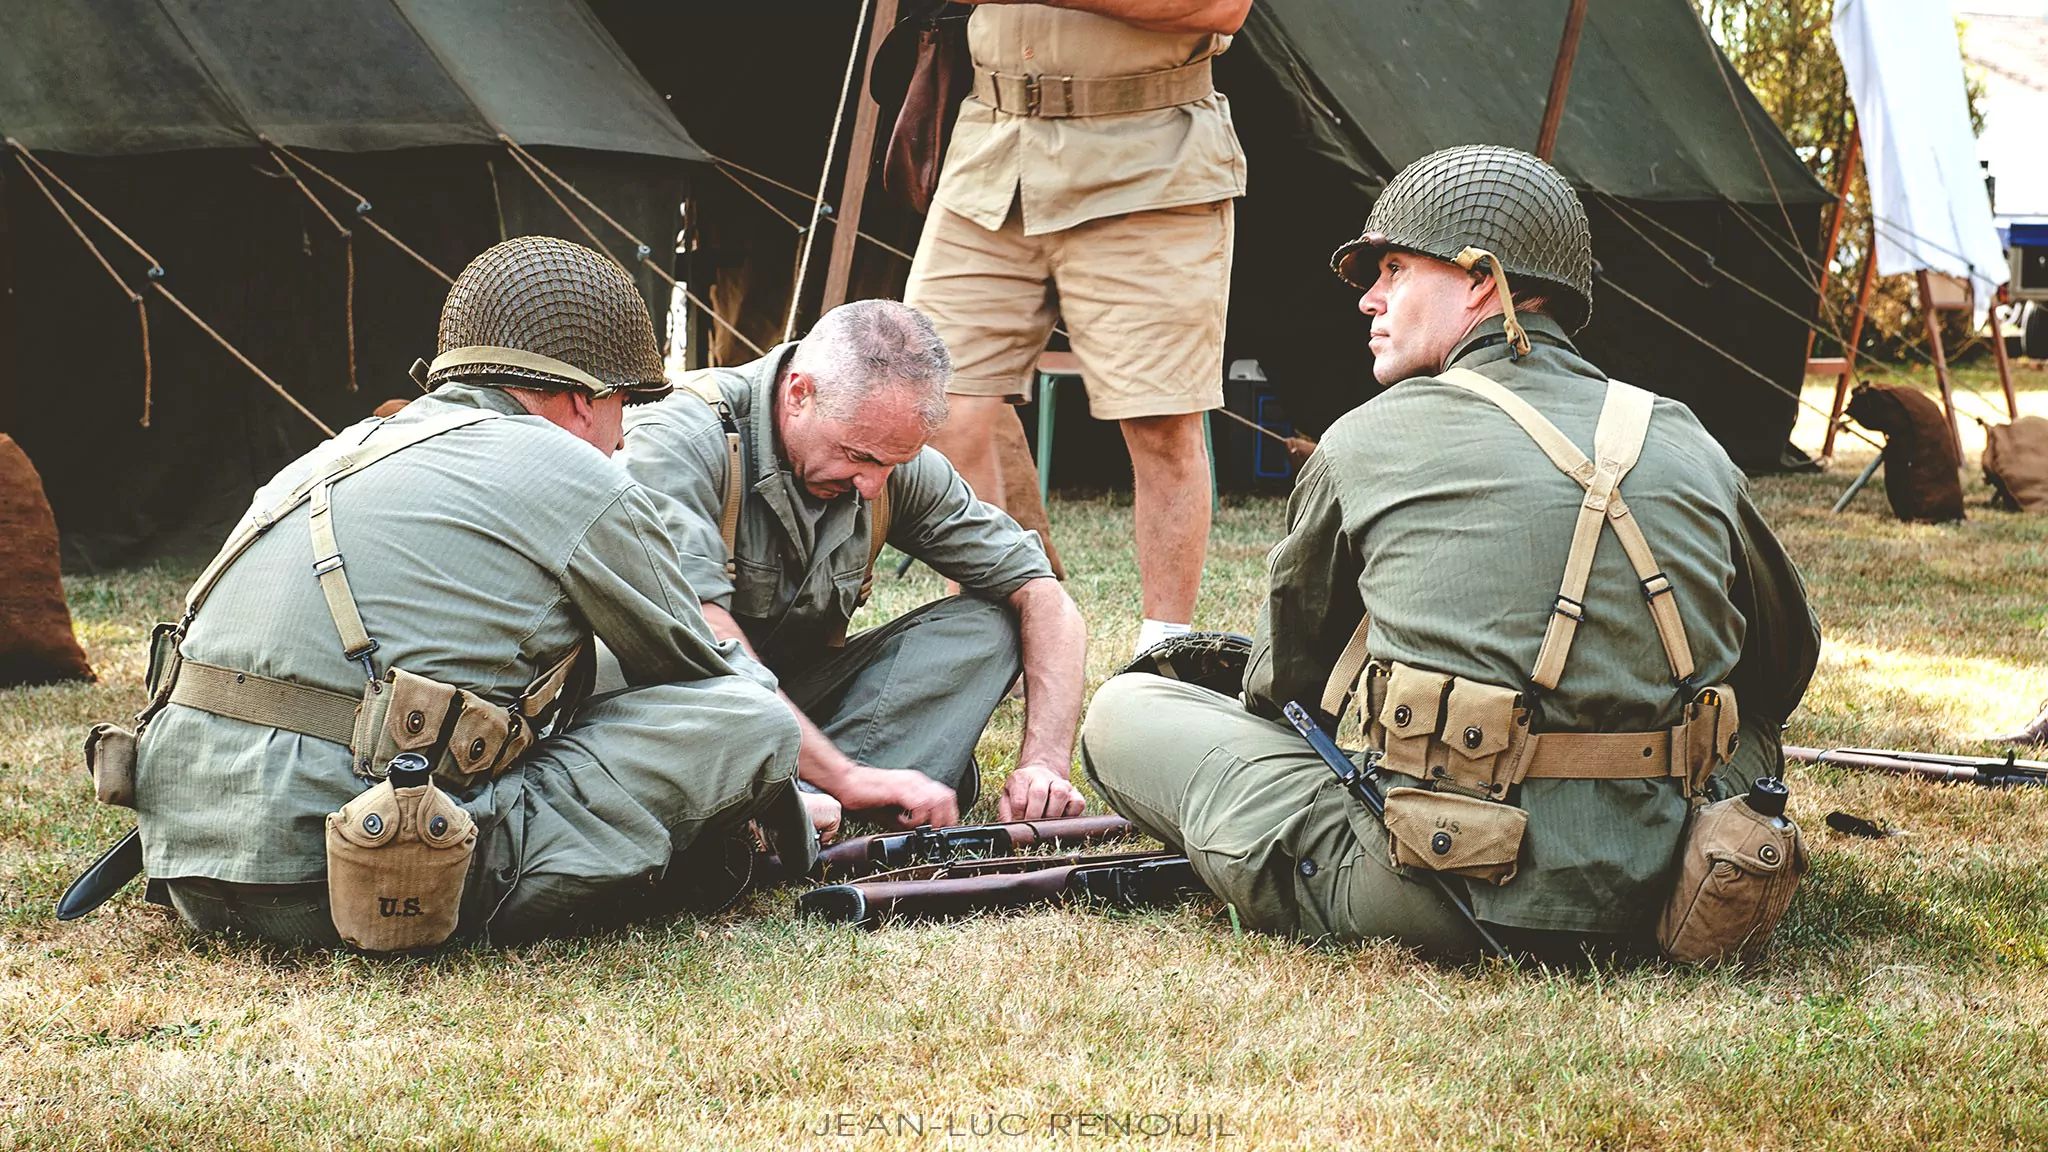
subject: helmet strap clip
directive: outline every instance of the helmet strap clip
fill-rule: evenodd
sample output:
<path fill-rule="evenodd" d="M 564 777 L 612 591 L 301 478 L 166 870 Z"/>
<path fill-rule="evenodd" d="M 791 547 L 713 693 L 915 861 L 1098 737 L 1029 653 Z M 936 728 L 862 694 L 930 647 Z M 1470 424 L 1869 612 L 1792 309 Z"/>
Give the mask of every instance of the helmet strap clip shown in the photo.
<path fill-rule="evenodd" d="M 1479 271 L 1474 267 L 1482 260 L 1489 266 L 1503 312 L 1505 333 L 1510 343 L 1512 359 L 1518 360 L 1530 352 L 1531 346 L 1527 333 L 1517 318 L 1506 274 L 1499 258 L 1487 250 L 1468 245 L 1459 252 L 1454 261 L 1460 267 L 1468 271 Z"/>

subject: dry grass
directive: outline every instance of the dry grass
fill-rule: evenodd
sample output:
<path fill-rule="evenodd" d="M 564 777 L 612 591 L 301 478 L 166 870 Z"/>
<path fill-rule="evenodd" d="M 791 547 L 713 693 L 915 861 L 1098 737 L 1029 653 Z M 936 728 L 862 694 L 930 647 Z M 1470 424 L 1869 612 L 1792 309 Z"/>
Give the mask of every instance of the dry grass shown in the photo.
<path fill-rule="evenodd" d="M 72 581 L 71 604 L 103 684 L 0 692 L 0 1146 L 35 1148 L 383 1147 L 702 1148 L 881 1147 L 2000 1148 L 2048 1146 L 2048 793 L 2000 794 L 1825 771 L 1793 771 L 1794 814 L 1809 831 L 1816 863 L 1771 958 L 1755 970 L 1606 969 L 1577 974 L 1423 966 L 1390 946 L 1343 951 L 1237 934 L 1212 904 L 1128 917 L 1052 912 L 864 935 L 790 923 L 788 891 L 759 895 L 738 913 L 505 952 L 458 950 L 425 961 L 277 955 L 245 944 L 194 941 L 130 892 L 85 922 L 56 926 L 47 911 L 68 876 L 128 821 L 88 801 L 74 748 L 87 721 L 132 709 L 139 695 L 145 623 L 174 604 L 189 566 Z M 1967 525 L 1909 528 L 1890 521 L 1875 490 L 1838 518 L 1826 508 L 1868 454 L 1847 450 L 1829 475 L 1760 480 L 1758 494 L 1805 570 L 1830 637 L 1820 675 L 1789 735 L 1797 742 L 1967 748 L 1982 733 L 2027 719 L 2047 686 L 2048 520 L 1989 512 L 1977 481 Z M 1137 616 L 1127 500 L 1064 501 L 1053 509 L 1077 594 L 1096 629 L 1093 678 L 1106 677 L 1132 644 Z M 1217 529 L 1199 625 L 1246 629 L 1283 511 L 1275 500 L 1229 503 Z M 1844 841 L 1819 826 L 1834 807 L 1886 818 L 1912 834 L 1882 843 Z M 875 611 L 891 614 L 934 594 L 936 579 L 880 580 Z M 1018 716 L 1007 704 L 982 747 L 991 765 L 1015 751 Z M 2025 401 L 2048 411 L 2048 379 L 2034 374 Z M 1200 1134 L 1154 1136 L 1163 1113 Z"/>

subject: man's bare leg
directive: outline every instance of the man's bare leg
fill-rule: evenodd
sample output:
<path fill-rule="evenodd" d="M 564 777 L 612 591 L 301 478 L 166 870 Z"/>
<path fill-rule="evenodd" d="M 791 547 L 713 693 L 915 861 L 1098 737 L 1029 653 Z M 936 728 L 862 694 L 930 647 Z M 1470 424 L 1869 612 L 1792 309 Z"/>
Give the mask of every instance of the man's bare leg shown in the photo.
<path fill-rule="evenodd" d="M 1199 591 L 1212 515 L 1211 476 L 1201 412 L 1177 415 L 1123 419 L 1121 425 L 1133 465 L 1136 545 L 1145 618 L 1184 625 L 1191 621 Z"/>
<path fill-rule="evenodd" d="M 998 465 L 994 434 L 995 418 L 1005 415 L 1008 404 L 1000 397 L 947 395 L 948 413 L 946 422 L 928 443 L 948 459 L 980 500 L 1001 507 L 1004 489 Z"/>

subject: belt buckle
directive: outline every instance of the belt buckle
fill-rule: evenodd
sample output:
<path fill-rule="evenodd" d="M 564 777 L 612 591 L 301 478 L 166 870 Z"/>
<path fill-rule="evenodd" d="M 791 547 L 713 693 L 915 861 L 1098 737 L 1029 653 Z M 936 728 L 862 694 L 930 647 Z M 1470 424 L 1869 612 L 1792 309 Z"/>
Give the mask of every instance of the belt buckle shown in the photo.
<path fill-rule="evenodd" d="M 1025 76 L 1025 105 L 1024 114 L 1028 117 L 1036 117 L 1041 112 L 1043 91 L 1040 76 L 1034 74 Z"/>

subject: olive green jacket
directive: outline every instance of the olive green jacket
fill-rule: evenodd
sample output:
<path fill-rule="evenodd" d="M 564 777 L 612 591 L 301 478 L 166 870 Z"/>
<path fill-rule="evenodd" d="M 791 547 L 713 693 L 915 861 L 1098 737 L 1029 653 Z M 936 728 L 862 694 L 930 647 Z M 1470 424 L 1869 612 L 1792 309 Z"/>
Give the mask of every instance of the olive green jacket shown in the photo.
<path fill-rule="evenodd" d="M 1533 731 L 1600 732 L 1649 730 L 1673 725 L 1689 692 L 1676 688 L 1636 577 L 1612 531 L 1603 532 L 1585 600 L 1585 616 L 1556 691 L 1540 694 L 1528 683 L 1558 589 L 1583 493 L 1503 410 L 1464 389 L 1425 376 L 1403 382 L 1337 421 L 1303 470 L 1289 506 L 1289 532 L 1269 555 L 1270 595 L 1262 611 L 1247 678 L 1246 707 L 1270 717 L 1289 699 L 1313 705 L 1362 612 L 1371 614 L 1368 650 L 1374 657 L 1522 690 L 1534 703 Z M 1798 704 L 1817 661 L 1819 633 L 1797 571 L 1750 500 L 1743 476 L 1684 404 L 1658 399 L 1642 456 L 1620 488 L 1673 587 L 1697 666 L 1696 684 L 1731 683 L 1744 721 L 1734 779 L 1774 774 L 1780 762 L 1778 727 Z M 1676 781 L 1525 781 L 1517 800 L 1531 814 L 1520 875 L 1504 887 L 1473 885 L 1478 912 L 1494 922 L 1526 927 L 1590 931 L 1632 931 L 1662 903 L 1687 805 Z M 1548 316 L 1524 318 L 1537 344 L 1520 362 L 1511 361 L 1499 317 L 1482 323 L 1450 359 L 1516 391 L 1583 448 L 1592 444 L 1608 378 L 1580 355 Z"/>
<path fill-rule="evenodd" d="M 381 423 L 393 429 L 478 406 L 504 414 L 406 449 L 334 485 L 332 521 L 380 674 L 392 666 L 471 690 L 495 703 L 510 706 L 529 682 L 594 631 L 616 655 L 634 687 L 731 675 L 738 646 L 713 638 L 663 531 L 662 498 L 634 482 L 614 461 L 495 389 L 451 382 Z M 242 883 L 301 883 L 325 874 L 323 820 L 369 785 L 352 774 L 350 751 L 342 745 L 171 704 L 150 722 L 138 749 L 137 804 L 148 874 L 158 879 L 197 876 Z M 271 526 L 224 575 L 192 623 L 182 650 L 188 658 L 357 696 L 364 689 L 365 669 L 348 660 L 313 573 L 306 505 Z M 354 444 L 361 424 L 310 451 L 257 492 L 250 513 L 268 509 L 322 461 Z M 481 820 L 490 816 L 487 784 L 460 798 Z M 739 739 L 717 717 L 707 715 L 703 739 Z"/>
<path fill-rule="evenodd" d="M 624 448 L 619 458 L 639 482 L 672 498 L 666 508 L 668 532 L 682 558 L 685 575 L 702 601 L 730 611 L 771 669 L 789 657 L 814 657 L 853 615 L 869 563 L 872 508 L 855 492 L 823 502 L 809 495 L 793 476 L 775 439 L 774 395 L 796 345 L 785 343 L 749 365 L 707 371 L 729 405 L 743 441 L 743 495 L 733 575 L 727 575 L 725 546 L 719 532 L 727 474 L 726 436 L 716 411 L 700 397 L 680 388 L 662 401 L 627 409 Z M 887 542 L 984 598 L 1001 600 L 1032 578 L 1053 575 L 1039 539 L 998 509 L 978 501 L 944 456 L 927 446 L 914 460 L 893 470 L 887 483 L 892 507 Z"/>

